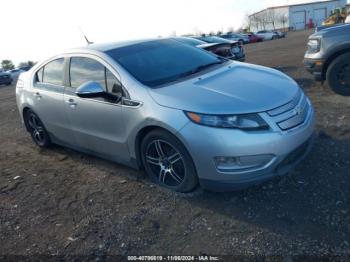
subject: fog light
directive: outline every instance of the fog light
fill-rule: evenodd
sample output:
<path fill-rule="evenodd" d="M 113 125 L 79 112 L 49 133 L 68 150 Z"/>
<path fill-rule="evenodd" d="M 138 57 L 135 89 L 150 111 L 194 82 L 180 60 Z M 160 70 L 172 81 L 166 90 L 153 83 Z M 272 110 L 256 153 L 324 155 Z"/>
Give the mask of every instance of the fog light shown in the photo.
<path fill-rule="evenodd" d="M 271 161 L 274 157 L 274 155 L 268 154 L 263 154 L 263 155 L 241 156 L 236 157 L 228 156 L 222 156 L 214 157 L 214 161 L 217 169 L 222 172 L 230 172 L 247 171 L 260 168 L 263 167 Z"/>

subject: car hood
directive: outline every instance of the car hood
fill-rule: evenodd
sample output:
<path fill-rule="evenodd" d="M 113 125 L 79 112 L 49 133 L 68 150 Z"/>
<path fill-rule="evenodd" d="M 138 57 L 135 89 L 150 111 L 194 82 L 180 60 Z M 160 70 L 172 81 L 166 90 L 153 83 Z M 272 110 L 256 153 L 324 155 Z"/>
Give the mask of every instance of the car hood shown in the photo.
<path fill-rule="evenodd" d="M 341 32 L 343 33 L 347 33 L 343 30 L 350 31 L 350 24 L 336 24 L 338 25 L 328 26 L 321 26 L 316 28 L 316 33 L 313 34 L 313 36 L 318 36 L 323 35 L 329 33 L 333 33 L 333 32 L 337 33 Z"/>
<path fill-rule="evenodd" d="M 159 105 L 194 112 L 212 114 L 240 114 L 266 111 L 282 105 L 292 100 L 297 93 L 299 88 L 296 82 L 284 74 L 276 70 L 260 66 L 236 62 L 230 64 L 193 78 L 173 84 L 157 88 L 149 89 L 150 95 Z"/>

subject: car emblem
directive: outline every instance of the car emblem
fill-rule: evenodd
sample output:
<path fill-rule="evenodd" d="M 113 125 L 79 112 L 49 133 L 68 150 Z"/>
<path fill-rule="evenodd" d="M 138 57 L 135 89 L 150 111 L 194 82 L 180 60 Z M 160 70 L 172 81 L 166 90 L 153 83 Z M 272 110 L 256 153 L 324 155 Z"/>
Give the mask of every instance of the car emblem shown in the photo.
<path fill-rule="evenodd" d="M 298 115 L 302 114 L 304 110 L 305 109 L 300 106 L 297 106 L 294 111 L 295 111 L 295 114 Z"/>

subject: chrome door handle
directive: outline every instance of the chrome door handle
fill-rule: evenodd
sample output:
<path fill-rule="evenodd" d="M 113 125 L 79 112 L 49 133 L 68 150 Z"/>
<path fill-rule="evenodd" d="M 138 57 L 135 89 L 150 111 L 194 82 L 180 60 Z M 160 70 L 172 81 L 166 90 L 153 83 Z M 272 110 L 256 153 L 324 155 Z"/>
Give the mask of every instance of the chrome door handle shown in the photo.
<path fill-rule="evenodd" d="M 42 97 L 39 92 L 37 92 L 33 95 L 39 100 L 42 98 Z"/>
<path fill-rule="evenodd" d="M 77 103 L 73 100 L 75 99 L 69 98 L 71 99 L 67 100 L 68 105 L 73 109 L 77 106 Z"/>

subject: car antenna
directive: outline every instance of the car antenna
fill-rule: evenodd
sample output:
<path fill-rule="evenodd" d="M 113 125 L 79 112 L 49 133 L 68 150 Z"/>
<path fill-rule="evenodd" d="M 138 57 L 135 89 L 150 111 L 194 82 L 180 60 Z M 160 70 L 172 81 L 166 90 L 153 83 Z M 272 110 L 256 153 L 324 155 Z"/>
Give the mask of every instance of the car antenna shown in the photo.
<path fill-rule="evenodd" d="M 82 29 L 79 27 L 79 29 L 83 35 L 83 36 L 85 39 L 87 43 L 87 45 L 93 44 L 94 42 L 89 41 L 87 37 L 84 33 Z"/>

